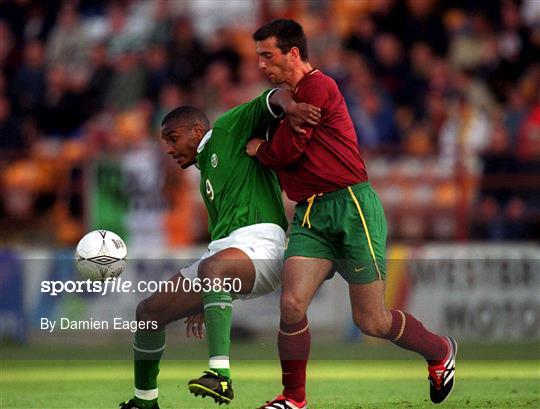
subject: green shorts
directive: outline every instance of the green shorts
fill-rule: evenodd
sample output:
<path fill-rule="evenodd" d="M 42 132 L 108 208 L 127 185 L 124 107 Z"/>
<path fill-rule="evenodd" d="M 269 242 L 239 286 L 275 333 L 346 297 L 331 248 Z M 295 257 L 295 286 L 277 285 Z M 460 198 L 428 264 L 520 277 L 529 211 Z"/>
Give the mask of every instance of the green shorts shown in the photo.
<path fill-rule="evenodd" d="M 387 227 L 383 208 L 378 196 L 369 183 L 365 182 L 325 194 L 316 195 L 305 202 L 297 204 L 290 232 L 285 258 L 296 256 L 327 259 L 334 262 L 334 267 L 349 284 L 365 284 L 384 279 L 386 274 L 386 249 Z"/>

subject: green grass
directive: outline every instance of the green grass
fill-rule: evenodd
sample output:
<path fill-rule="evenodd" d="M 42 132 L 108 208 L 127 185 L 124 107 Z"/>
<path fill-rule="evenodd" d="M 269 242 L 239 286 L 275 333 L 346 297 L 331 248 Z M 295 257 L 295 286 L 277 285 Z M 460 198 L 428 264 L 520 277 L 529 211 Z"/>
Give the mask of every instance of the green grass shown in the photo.
<path fill-rule="evenodd" d="M 310 409 L 457 408 L 461 409 L 492 408 L 540 408 L 540 346 L 539 342 L 512 344 L 461 344 L 457 365 L 456 387 L 448 401 L 437 407 L 429 401 L 426 365 L 413 353 L 401 350 L 388 343 L 365 343 L 359 344 L 315 343 L 312 347 L 312 357 L 308 369 L 308 396 Z M 133 382 L 130 342 L 110 345 L 64 346 L 14 346 L 0 345 L 0 409 L 48 409 L 117 408 L 118 403 L 131 397 Z M 281 390 L 279 364 L 276 360 L 277 353 L 274 340 L 263 342 L 234 342 L 231 353 L 233 378 L 236 398 L 228 408 L 255 408 L 274 396 Z M 191 340 L 186 342 L 171 342 L 165 353 L 159 379 L 161 409 L 217 408 L 213 401 L 194 397 L 187 392 L 187 381 L 200 375 L 206 367 L 206 343 Z"/>
<path fill-rule="evenodd" d="M 2 348 L 0 380 L 0 409 L 62 408 L 79 409 L 116 408 L 119 401 L 130 398 L 132 391 L 132 363 L 128 360 L 35 360 L 21 360 L 23 348 Z M 308 368 L 308 396 L 311 409 L 435 408 L 428 398 L 427 372 L 421 359 L 410 359 L 415 355 L 399 355 L 369 359 L 377 351 L 393 351 L 393 349 L 379 346 L 362 346 L 363 353 L 350 359 L 313 359 Z M 540 365 L 537 358 L 529 359 L 518 354 L 506 360 L 492 358 L 482 360 L 483 355 L 490 356 L 490 348 L 482 348 L 474 355 L 475 347 L 463 346 L 464 359 L 458 360 L 456 386 L 450 398 L 440 408 L 540 408 Z M 279 363 L 273 359 L 257 360 L 242 359 L 232 361 L 233 378 L 236 398 L 228 408 L 255 408 L 281 391 Z M 206 361 L 171 359 L 180 352 L 174 351 L 162 362 L 160 377 L 160 406 L 164 409 L 217 408 L 213 401 L 194 397 L 187 392 L 187 381 L 205 369 Z M 315 357 L 324 356 L 324 348 L 314 346 Z M 79 358 L 93 355 L 84 349 L 79 349 Z M 528 345 L 522 348 L 537 355 Z M 341 355 L 347 347 L 340 348 Z"/>

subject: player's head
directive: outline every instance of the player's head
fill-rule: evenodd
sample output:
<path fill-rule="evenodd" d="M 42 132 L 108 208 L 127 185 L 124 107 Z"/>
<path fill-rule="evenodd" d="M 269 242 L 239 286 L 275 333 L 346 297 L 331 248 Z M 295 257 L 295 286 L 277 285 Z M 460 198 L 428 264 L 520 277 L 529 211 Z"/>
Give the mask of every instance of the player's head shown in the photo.
<path fill-rule="evenodd" d="M 308 53 L 307 40 L 302 26 L 294 20 L 284 19 L 275 19 L 263 25 L 253 34 L 253 38 L 256 43 L 257 51 L 259 58 L 258 66 L 273 83 L 282 83 L 286 81 L 289 74 L 298 63 L 308 63 Z"/>
<path fill-rule="evenodd" d="M 166 142 L 169 149 L 168 154 L 184 169 L 194 164 L 196 160 L 197 149 L 203 136 L 210 130 L 209 122 L 205 114 L 199 109 L 189 106 L 182 106 L 173 110 L 166 115 L 162 121 L 161 126 L 161 137 Z"/>

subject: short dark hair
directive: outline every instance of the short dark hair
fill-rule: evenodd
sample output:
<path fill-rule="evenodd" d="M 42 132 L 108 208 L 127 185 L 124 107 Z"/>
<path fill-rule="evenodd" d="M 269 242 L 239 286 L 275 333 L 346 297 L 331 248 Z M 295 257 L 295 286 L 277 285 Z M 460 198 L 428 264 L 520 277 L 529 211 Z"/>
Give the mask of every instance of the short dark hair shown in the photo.
<path fill-rule="evenodd" d="M 302 26 L 294 20 L 288 19 L 275 19 L 260 27 L 253 35 L 252 37 L 254 41 L 262 41 L 270 37 L 276 37 L 277 41 L 277 46 L 281 51 L 284 54 L 288 53 L 292 47 L 298 47 L 302 61 L 308 61 L 308 51 L 307 40 Z"/>
<path fill-rule="evenodd" d="M 204 112 L 197 108 L 190 106 L 181 106 L 174 109 L 167 114 L 163 119 L 160 126 L 164 126 L 173 122 L 175 122 L 177 126 L 181 124 L 184 125 L 191 126 L 199 122 L 206 130 L 210 129 L 209 121 L 207 117 Z"/>

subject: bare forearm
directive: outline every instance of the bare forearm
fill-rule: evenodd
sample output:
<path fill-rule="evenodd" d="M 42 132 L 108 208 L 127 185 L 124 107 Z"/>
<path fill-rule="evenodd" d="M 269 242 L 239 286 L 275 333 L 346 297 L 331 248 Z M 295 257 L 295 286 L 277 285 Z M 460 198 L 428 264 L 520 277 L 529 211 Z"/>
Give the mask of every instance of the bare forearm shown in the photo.
<path fill-rule="evenodd" d="M 290 124 L 295 133 L 300 134 L 306 134 L 306 129 L 309 127 L 316 127 L 320 121 L 321 117 L 321 112 L 320 108 L 309 104 L 296 102 L 293 98 L 291 91 L 287 89 L 278 89 L 272 93 L 269 99 L 269 102 L 272 106 L 279 107 L 286 116 Z"/>
<path fill-rule="evenodd" d="M 287 89 L 283 89 L 279 88 L 277 91 L 273 92 L 269 99 L 270 104 L 274 106 L 279 107 L 286 114 L 290 105 L 290 104 L 294 102 L 291 91 Z"/>

